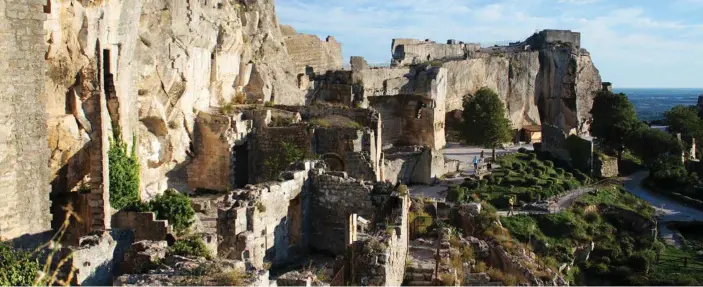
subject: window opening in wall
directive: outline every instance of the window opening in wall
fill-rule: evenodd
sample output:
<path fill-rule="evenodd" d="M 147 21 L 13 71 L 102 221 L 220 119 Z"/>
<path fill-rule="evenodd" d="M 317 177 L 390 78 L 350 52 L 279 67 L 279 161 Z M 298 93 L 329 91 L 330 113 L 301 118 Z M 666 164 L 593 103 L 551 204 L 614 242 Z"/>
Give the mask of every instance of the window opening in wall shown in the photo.
<path fill-rule="evenodd" d="M 107 98 L 112 98 L 116 97 L 116 92 L 114 82 L 114 76 L 111 72 L 111 66 L 110 49 L 103 49 L 103 82 L 105 94 Z"/>
<path fill-rule="evenodd" d="M 302 214 L 300 194 L 293 199 L 289 202 L 288 213 L 288 224 L 289 242 L 289 246 L 295 246 L 299 244 L 301 236 L 302 226 Z"/>
<path fill-rule="evenodd" d="M 44 13 L 49 14 L 51 13 L 51 0 L 46 0 L 46 2 L 47 4 L 43 6 L 43 9 Z"/>

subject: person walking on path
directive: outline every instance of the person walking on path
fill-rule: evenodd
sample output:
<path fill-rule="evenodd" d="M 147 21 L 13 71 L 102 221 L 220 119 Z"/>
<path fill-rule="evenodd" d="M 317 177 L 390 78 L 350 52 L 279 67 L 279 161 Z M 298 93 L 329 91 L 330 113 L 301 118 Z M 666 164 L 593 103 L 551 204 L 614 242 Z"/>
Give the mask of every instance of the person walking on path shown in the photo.
<path fill-rule="evenodd" d="M 484 152 L 482 149 L 480 153 L 480 158 L 483 159 L 484 157 Z"/>
<path fill-rule="evenodd" d="M 477 171 L 479 160 L 477 156 L 475 156 L 473 160 L 474 168 L 475 172 Z"/>

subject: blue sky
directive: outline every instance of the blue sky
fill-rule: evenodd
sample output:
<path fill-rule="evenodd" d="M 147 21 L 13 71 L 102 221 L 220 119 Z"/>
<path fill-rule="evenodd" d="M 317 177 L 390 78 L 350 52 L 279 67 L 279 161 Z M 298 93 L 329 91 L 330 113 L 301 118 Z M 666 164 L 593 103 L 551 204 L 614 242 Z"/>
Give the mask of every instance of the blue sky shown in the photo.
<path fill-rule="evenodd" d="M 638 87 L 703 88 L 703 0 L 444 0 L 276 0 L 276 7 L 279 20 L 282 24 L 292 25 L 298 32 L 313 34 L 323 37 L 333 35 L 341 43 L 346 63 L 351 55 L 365 56 L 370 63 L 381 63 L 390 61 L 391 38 L 406 38 L 429 39 L 439 42 L 454 39 L 470 42 L 492 43 L 525 39 L 537 30 L 548 29 L 567 29 L 582 32 L 582 46 L 591 52 L 594 63 L 600 71 L 604 81 L 613 82 L 616 87 Z"/>

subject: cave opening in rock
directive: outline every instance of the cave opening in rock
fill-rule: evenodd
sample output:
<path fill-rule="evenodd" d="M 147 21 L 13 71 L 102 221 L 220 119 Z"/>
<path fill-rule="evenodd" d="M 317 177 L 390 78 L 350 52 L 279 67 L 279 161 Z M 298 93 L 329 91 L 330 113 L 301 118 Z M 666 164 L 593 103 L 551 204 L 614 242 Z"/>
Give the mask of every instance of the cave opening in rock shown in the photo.
<path fill-rule="evenodd" d="M 249 184 L 249 152 L 247 144 L 241 144 L 233 147 L 234 157 L 234 165 L 233 169 L 234 179 L 234 186 L 237 188 L 242 188 Z"/>

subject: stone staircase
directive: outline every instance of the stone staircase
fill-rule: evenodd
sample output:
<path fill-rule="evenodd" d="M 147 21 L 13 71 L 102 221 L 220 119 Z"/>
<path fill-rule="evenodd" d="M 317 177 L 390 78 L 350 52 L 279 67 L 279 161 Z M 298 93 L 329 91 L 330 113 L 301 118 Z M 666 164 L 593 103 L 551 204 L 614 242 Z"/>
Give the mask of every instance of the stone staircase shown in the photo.
<path fill-rule="evenodd" d="M 418 239 L 411 242 L 408 255 L 410 262 L 406 267 L 405 278 L 404 276 L 405 285 L 410 286 L 430 286 L 434 285 L 433 282 L 436 264 L 436 260 L 435 260 L 438 243 L 423 239 Z"/>

